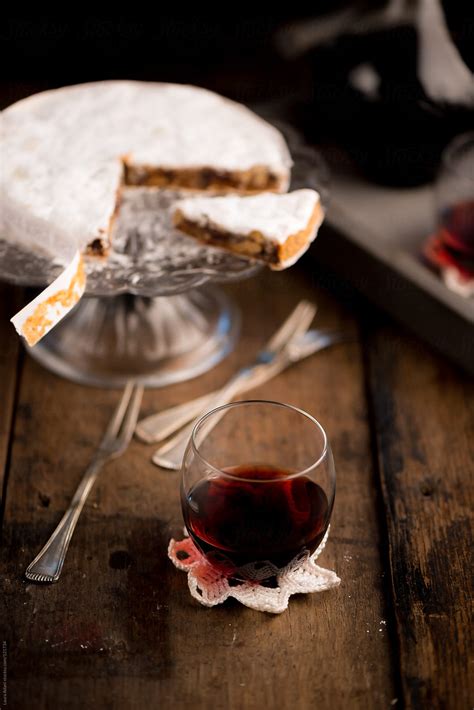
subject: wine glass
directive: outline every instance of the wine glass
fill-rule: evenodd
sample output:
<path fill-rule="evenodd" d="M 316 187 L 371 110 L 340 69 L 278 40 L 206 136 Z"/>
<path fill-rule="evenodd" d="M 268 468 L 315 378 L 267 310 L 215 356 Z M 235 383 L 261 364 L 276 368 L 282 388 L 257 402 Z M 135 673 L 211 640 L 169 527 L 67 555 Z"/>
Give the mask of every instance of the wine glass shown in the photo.
<path fill-rule="evenodd" d="M 436 185 L 436 197 L 439 227 L 438 233 L 441 237 L 445 248 L 449 250 L 454 258 L 459 260 L 461 266 L 464 258 L 472 263 L 472 259 L 474 255 L 474 131 L 460 135 L 449 144 L 442 156 L 441 167 Z"/>
<path fill-rule="evenodd" d="M 236 580 L 268 581 L 294 562 L 313 553 L 322 542 L 328 528 L 335 496 L 335 470 L 332 453 L 326 433 L 317 420 L 302 410 L 290 405 L 271 401 L 253 400 L 235 402 L 210 411 L 199 420 L 194 429 L 183 459 L 181 491 L 182 511 L 187 530 L 194 543 L 210 564 L 227 576 Z"/>

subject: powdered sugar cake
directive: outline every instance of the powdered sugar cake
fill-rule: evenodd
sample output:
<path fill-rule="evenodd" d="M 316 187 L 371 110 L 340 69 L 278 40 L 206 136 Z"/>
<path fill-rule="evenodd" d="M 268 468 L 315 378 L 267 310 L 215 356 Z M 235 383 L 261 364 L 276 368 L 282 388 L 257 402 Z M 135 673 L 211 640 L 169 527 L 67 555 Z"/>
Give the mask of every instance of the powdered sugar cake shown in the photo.
<path fill-rule="evenodd" d="M 324 216 L 318 192 L 310 189 L 303 189 L 285 194 L 262 193 L 255 196 L 196 197 L 178 201 L 174 207 L 173 220 L 176 227 L 182 231 L 200 240 L 210 244 L 223 247 L 233 252 L 263 261 L 275 269 L 281 269 L 291 265 L 302 255 L 316 235 Z"/>
<path fill-rule="evenodd" d="M 119 208 L 120 193 L 124 185 L 145 185 L 161 187 L 180 187 L 207 191 L 252 193 L 263 190 L 286 191 L 289 180 L 291 160 L 284 138 L 277 130 L 244 107 L 206 90 L 192 86 L 125 81 L 106 81 L 63 88 L 34 95 L 11 106 L 2 112 L 1 236 L 52 255 L 70 254 L 73 247 L 102 254 L 107 250 L 112 222 Z"/>

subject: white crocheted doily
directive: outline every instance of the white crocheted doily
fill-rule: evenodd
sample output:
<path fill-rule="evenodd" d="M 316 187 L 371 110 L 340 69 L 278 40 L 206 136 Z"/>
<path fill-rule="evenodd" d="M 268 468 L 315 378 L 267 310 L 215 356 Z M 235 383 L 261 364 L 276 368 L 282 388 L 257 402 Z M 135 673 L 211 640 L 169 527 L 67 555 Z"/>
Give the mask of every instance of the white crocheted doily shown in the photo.
<path fill-rule="evenodd" d="M 192 596 L 205 606 L 211 607 L 224 602 L 227 598 L 232 597 L 244 605 L 255 610 L 281 614 L 287 607 L 290 596 L 297 593 L 310 593 L 324 591 L 338 586 L 341 580 L 335 573 L 316 565 L 315 561 L 324 548 L 329 532 L 329 528 L 324 538 L 315 552 L 311 556 L 306 552 L 276 574 L 277 585 L 273 587 L 265 587 L 257 581 L 238 582 L 229 579 L 211 565 L 188 537 L 180 541 L 170 540 L 168 551 L 169 558 L 178 569 L 187 572 L 189 588 Z"/>

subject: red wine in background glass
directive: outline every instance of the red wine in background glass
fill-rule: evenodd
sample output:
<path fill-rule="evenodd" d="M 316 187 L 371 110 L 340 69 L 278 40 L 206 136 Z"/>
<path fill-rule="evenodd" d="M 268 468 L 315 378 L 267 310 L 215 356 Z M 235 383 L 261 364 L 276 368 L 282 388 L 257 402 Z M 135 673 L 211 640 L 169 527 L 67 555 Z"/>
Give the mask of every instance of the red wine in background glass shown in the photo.
<path fill-rule="evenodd" d="M 442 225 L 444 229 L 443 239 L 445 247 L 452 249 L 462 257 L 463 256 L 474 258 L 474 200 L 460 202 L 444 209 L 442 215 Z"/>
<path fill-rule="evenodd" d="M 223 473 L 203 479 L 182 496 L 183 515 L 187 529 L 194 542 L 210 563 L 228 576 L 238 579 L 255 578 L 255 569 L 268 569 L 268 576 L 274 575 L 277 570 L 284 567 L 303 551 L 314 552 L 324 537 L 331 512 L 326 494 L 320 486 L 304 475 L 290 478 L 292 472 L 265 465 L 246 465 L 224 469 Z"/>

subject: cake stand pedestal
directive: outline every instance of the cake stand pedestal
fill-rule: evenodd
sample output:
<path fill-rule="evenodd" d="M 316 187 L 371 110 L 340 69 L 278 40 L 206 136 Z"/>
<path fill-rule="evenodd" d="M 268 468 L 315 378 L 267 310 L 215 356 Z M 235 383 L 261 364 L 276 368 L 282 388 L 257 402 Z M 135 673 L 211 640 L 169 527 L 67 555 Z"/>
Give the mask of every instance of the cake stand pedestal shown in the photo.
<path fill-rule="evenodd" d="M 152 298 L 125 294 L 112 297 L 85 297 L 70 314 L 34 347 L 29 351 L 32 357 L 48 369 L 66 378 L 85 384 L 104 386 L 120 386 L 132 378 L 148 386 L 158 387 L 191 378 L 205 372 L 221 360 L 233 347 L 239 332 L 240 320 L 238 310 L 220 289 L 208 287 L 173 296 Z"/>

